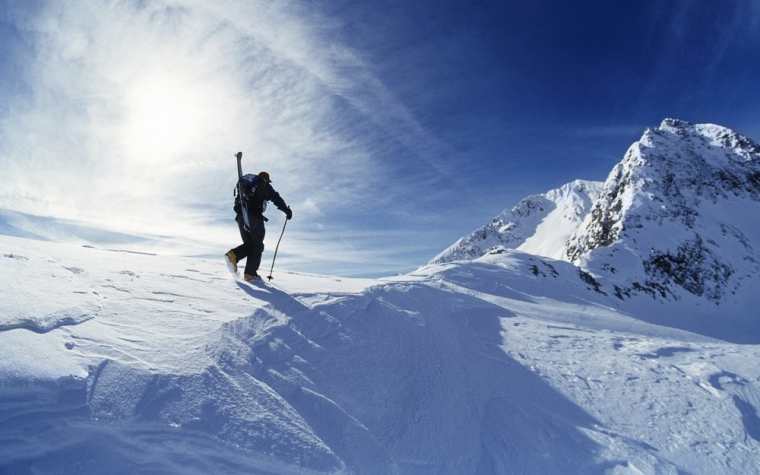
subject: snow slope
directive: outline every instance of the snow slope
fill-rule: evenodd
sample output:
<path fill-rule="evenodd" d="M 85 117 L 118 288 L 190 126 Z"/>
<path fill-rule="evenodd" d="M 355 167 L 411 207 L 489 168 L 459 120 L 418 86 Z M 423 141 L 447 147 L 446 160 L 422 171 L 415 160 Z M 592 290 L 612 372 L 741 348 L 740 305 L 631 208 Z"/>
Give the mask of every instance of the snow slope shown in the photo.
<path fill-rule="evenodd" d="M 573 264 L 514 251 L 497 250 L 474 261 L 431 265 L 406 276 L 382 280 L 358 280 L 285 273 L 277 276 L 277 288 L 259 288 L 233 282 L 220 261 L 136 254 L 12 237 L 0 237 L 0 284 L 13 303 L 3 306 L 0 350 L 0 473 L 670 473 L 758 473 L 760 385 L 759 346 L 739 345 L 643 321 L 632 313 L 641 302 L 600 294 Z M 652 301 L 646 311 L 659 311 Z"/>
<path fill-rule="evenodd" d="M 231 279 L 222 261 L 132 251 L 113 240 L 102 247 L 44 240 L 21 222 L 29 218 L 6 211 L 0 234 L 0 474 L 252 473 L 545 474 L 760 474 L 760 330 L 757 264 L 758 145 L 726 128 L 667 120 L 636 142 L 603 185 L 579 181 L 525 201 L 412 274 L 382 279 L 352 279 L 285 272 L 277 273 L 276 286 L 249 286 Z"/>
<path fill-rule="evenodd" d="M 457 241 L 433 259 L 429 263 L 443 263 L 457 260 L 477 258 L 498 247 L 509 248 L 557 259 L 563 258 L 565 253 L 565 243 L 589 212 L 601 189 L 602 183 L 593 181 L 576 180 L 542 194 L 534 195 L 525 198 L 512 208 L 504 211 L 493 219 L 489 223 Z"/>

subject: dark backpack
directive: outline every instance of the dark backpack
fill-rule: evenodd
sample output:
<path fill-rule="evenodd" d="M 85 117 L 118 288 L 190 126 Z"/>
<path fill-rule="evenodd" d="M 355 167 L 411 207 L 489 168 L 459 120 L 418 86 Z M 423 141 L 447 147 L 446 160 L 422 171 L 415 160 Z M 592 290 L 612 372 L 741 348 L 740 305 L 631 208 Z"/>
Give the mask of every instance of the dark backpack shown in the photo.
<path fill-rule="evenodd" d="M 247 174 L 242 176 L 234 190 L 234 210 L 236 214 L 236 220 L 242 223 L 245 229 L 250 231 L 253 221 L 252 216 L 257 210 L 252 209 L 254 205 L 253 198 L 257 188 L 261 185 L 263 181 L 258 175 L 252 174 Z M 263 209 L 258 211 L 263 213 Z"/>

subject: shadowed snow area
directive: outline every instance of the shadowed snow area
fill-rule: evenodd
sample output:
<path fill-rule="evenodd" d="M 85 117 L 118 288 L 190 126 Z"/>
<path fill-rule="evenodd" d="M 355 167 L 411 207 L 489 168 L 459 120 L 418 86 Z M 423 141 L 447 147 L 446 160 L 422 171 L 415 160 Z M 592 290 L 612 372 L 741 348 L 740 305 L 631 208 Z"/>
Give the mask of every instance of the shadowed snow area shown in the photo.
<path fill-rule="evenodd" d="M 241 473 L 512 474 L 760 474 L 760 321 L 755 310 L 760 304 L 757 212 L 760 201 L 760 145 L 724 127 L 668 119 L 635 142 L 604 183 L 576 180 L 556 190 L 526 198 L 413 273 L 386 279 L 352 279 L 278 271 L 275 285 L 251 286 L 233 279 L 220 259 L 171 257 L 122 245 L 133 238 L 10 212 L 0 214 L 0 473 L 24 474 Z M 86 245 L 59 242 L 58 235 L 73 237 Z"/>
<path fill-rule="evenodd" d="M 221 261 L 114 252 L 67 244 L 0 236 L 3 322 L 38 318 L 47 334 L 26 326 L 0 331 L 0 473 L 399 473 L 403 474 L 606 473 L 759 473 L 758 417 L 760 372 L 756 364 L 760 349 L 754 345 L 740 345 L 642 321 L 630 309 L 658 311 L 662 304 L 624 301 L 599 291 L 573 264 L 514 251 L 497 250 L 475 261 L 431 265 L 406 276 L 378 280 L 337 278 L 284 272 L 276 275 L 276 287 L 247 285 L 231 278 Z M 90 318 L 76 322 L 57 317 L 80 314 Z"/>

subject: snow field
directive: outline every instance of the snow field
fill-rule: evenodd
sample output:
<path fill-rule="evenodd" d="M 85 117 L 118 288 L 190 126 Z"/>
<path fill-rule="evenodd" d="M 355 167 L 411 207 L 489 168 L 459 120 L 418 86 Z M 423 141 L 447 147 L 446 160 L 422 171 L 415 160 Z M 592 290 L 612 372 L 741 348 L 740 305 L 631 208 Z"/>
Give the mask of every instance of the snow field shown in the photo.
<path fill-rule="evenodd" d="M 738 345 L 633 318 L 618 298 L 598 292 L 580 278 L 576 266 L 515 251 L 498 251 L 476 261 L 434 265 L 400 278 L 367 281 L 282 273 L 275 287 L 254 287 L 232 281 L 221 261 L 127 254 L 77 246 L 1 237 L 1 254 L 23 255 L 26 259 L 7 258 L 14 270 L 0 274 L 7 289 L 13 279 L 34 284 L 13 298 L 18 310 L 60 294 L 60 308 L 70 308 L 67 294 L 89 299 L 100 308 L 92 318 L 41 332 L 21 327 L 1 331 L 0 459 L 6 472 L 101 473 L 105 465 L 117 473 L 673 473 L 757 473 L 758 370 L 756 345 Z M 54 316 L 59 308 L 51 304 L 40 311 Z M 660 304 L 640 304 L 657 311 Z M 82 269 L 74 274 L 63 267 Z"/>
<path fill-rule="evenodd" d="M 42 240 L 49 231 L 92 237 L 97 229 L 12 212 L 0 215 L 0 473 L 165 473 L 590 474 L 760 474 L 760 321 L 757 317 L 760 228 L 755 219 L 760 192 L 760 146 L 724 127 L 667 119 L 634 143 L 604 184 L 578 180 L 544 194 L 528 197 L 409 275 L 380 279 L 350 279 L 280 271 L 273 285 L 252 286 L 233 279 L 220 260 L 173 257 L 126 248 L 127 236 L 107 231 L 105 248 Z"/>

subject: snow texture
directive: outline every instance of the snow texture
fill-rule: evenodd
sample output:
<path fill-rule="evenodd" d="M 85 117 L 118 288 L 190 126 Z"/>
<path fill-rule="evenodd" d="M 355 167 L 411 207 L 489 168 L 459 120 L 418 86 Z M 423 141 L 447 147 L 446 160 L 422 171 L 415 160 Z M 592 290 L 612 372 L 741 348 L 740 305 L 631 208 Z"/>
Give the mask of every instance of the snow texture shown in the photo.
<path fill-rule="evenodd" d="M 758 149 L 747 139 L 719 127 L 666 120 L 659 129 L 646 132 L 603 185 L 578 181 L 530 200 L 503 214 L 502 224 L 488 227 L 488 240 L 466 238 L 435 261 L 407 275 L 381 279 L 352 279 L 284 272 L 276 275 L 275 285 L 251 286 L 230 278 L 223 261 L 130 252 L 115 245 L 104 248 L 30 239 L 15 225 L 0 241 L 0 473 L 111 474 L 153 473 L 602 474 L 760 474 L 760 333 L 751 295 L 758 283 L 750 259 L 760 237 L 755 233 L 756 193 L 751 180 Z M 734 269 L 725 283 L 703 275 L 701 294 L 683 286 L 690 271 L 711 269 L 715 260 Z M 727 169 L 740 185 L 731 189 L 713 179 Z M 699 235 L 702 243 L 685 249 L 681 262 L 677 249 Z M 712 178 L 694 183 L 697 168 Z M 728 212 L 738 203 L 748 207 Z"/>

